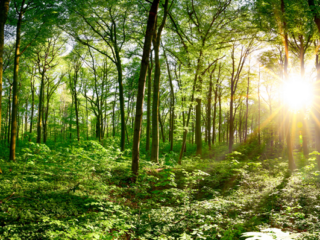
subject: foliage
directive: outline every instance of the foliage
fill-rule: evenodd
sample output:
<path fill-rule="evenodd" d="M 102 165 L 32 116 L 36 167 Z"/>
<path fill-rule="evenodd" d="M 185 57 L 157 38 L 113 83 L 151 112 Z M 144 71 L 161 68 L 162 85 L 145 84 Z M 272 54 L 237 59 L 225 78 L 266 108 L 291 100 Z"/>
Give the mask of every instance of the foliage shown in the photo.
<path fill-rule="evenodd" d="M 320 227 L 317 219 L 320 212 L 318 204 L 320 194 L 318 173 L 314 166 L 314 158 L 310 158 L 305 166 L 291 176 L 286 174 L 286 160 L 278 159 L 265 160 L 261 163 L 254 161 L 238 161 L 234 159 L 242 154 L 233 154 L 225 160 L 220 162 L 192 157 L 188 157 L 181 166 L 169 161 L 164 161 L 165 165 L 154 165 L 142 158 L 141 173 L 136 183 L 132 183 L 130 172 L 130 152 L 123 154 L 110 143 L 104 147 L 96 141 L 82 141 L 78 143 L 55 145 L 56 150 L 50 149 L 45 145 L 30 143 L 20 153 L 16 162 L 7 162 L 1 159 L 1 168 L 3 172 L 0 176 L 2 184 L 0 211 L 1 226 L 0 233 L 6 239 L 122 239 L 127 237 L 145 239 L 239 239 L 243 233 L 269 228 L 280 228 L 290 232 L 299 232 L 303 239 L 314 239 Z"/>

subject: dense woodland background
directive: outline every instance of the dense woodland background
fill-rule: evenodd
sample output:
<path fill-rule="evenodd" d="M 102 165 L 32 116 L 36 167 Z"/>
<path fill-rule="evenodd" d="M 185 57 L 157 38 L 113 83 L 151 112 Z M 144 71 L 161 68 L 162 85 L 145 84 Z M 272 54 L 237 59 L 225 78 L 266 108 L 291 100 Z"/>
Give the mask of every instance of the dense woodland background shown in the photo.
<path fill-rule="evenodd" d="M 320 44 L 320 1 L 316 0 L 149 0 L 76 0 L 72 1 L 0 0 L 0 234 L 6 239 L 243 239 L 246 232 L 272 228 L 279 236 L 285 232 L 295 233 L 289 239 L 319 239 L 319 222 L 320 120 L 319 97 L 320 61 L 318 52 Z M 312 87 L 313 102 L 303 102 L 303 86 L 295 93 L 289 104 L 285 97 L 292 80 L 298 80 Z"/>

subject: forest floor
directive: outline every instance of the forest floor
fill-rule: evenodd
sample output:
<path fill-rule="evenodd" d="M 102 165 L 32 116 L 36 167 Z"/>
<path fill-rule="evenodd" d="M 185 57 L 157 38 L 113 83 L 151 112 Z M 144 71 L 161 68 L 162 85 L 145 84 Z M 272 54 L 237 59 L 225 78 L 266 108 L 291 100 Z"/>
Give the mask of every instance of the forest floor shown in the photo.
<path fill-rule="evenodd" d="M 226 240 L 245 239 L 242 235 L 246 232 L 274 228 L 287 232 L 296 233 L 299 239 L 320 239 L 320 187 L 319 174 L 316 170 L 315 156 L 311 154 L 310 159 L 298 162 L 299 168 L 293 175 L 287 173 L 287 160 L 280 158 L 261 160 L 239 160 L 243 154 L 239 152 L 229 155 L 222 161 L 216 161 L 212 158 L 202 159 L 193 156 L 185 157 L 181 166 L 174 164 L 178 154 L 163 154 L 161 165 L 153 164 L 142 153 L 140 176 L 135 184 L 131 182 L 131 159 L 129 149 L 122 156 L 111 140 L 102 146 L 95 141 L 84 141 L 79 143 L 42 145 L 30 143 L 21 148 L 16 162 L 9 162 L 0 158 L 1 173 L 0 178 L 0 239 L 222 239 Z"/>

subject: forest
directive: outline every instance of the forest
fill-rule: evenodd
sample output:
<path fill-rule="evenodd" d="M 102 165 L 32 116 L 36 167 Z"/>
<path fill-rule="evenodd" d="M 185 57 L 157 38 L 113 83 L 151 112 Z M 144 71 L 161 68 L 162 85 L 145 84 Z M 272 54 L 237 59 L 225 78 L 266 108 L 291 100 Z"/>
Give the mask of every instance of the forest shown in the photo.
<path fill-rule="evenodd" d="M 185 239 L 250 240 L 287 239 L 320 240 L 320 0 L 40 0 L 0 0 L 0 239 Z"/>

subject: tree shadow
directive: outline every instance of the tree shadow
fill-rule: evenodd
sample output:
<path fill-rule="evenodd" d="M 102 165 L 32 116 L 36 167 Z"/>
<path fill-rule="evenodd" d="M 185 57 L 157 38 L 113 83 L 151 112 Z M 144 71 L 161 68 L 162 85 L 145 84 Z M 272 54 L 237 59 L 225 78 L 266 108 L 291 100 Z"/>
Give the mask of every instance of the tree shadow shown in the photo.
<path fill-rule="evenodd" d="M 251 218 L 247 220 L 244 224 L 244 228 L 247 229 L 251 230 L 255 230 L 255 227 L 264 223 L 270 223 L 269 213 L 273 211 L 278 212 L 282 209 L 282 207 L 279 203 L 278 201 L 280 198 L 280 193 L 288 184 L 291 176 L 291 172 L 286 172 L 280 184 L 279 184 L 274 188 L 267 192 L 262 196 L 249 202 L 244 208 L 245 211 L 249 211 L 252 210 Z"/>
<path fill-rule="evenodd" d="M 107 216 L 111 211 L 107 208 L 112 208 L 114 203 L 110 204 L 106 201 L 98 198 L 96 199 L 90 196 L 78 195 L 72 190 L 70 192 L 66 191 L 56 192 L 38 192 L 29 190 L 20 195 L 13 195 L 4 202 L 1 207 L 3 211 L 0 215 L 0 222 L 2 222 L 0 229 L 0 235 L 4 234 L 5 229 L 11 228 L 12 234 L 19 233 L 19 236 L 25 236 L 25 239 L 44 239 L 43 236 L 45 236 L 47 231 L 55 231 L 55 230 L 68 232 L 68 230 L 75 222 L 78 226 L 85 225 L 88 221 L 93 222 L 98 221 L 99 217 L 101 217 L 101 212 Z M 30 238 L 26 237 L 28 236 L 33 236 Z"/>

